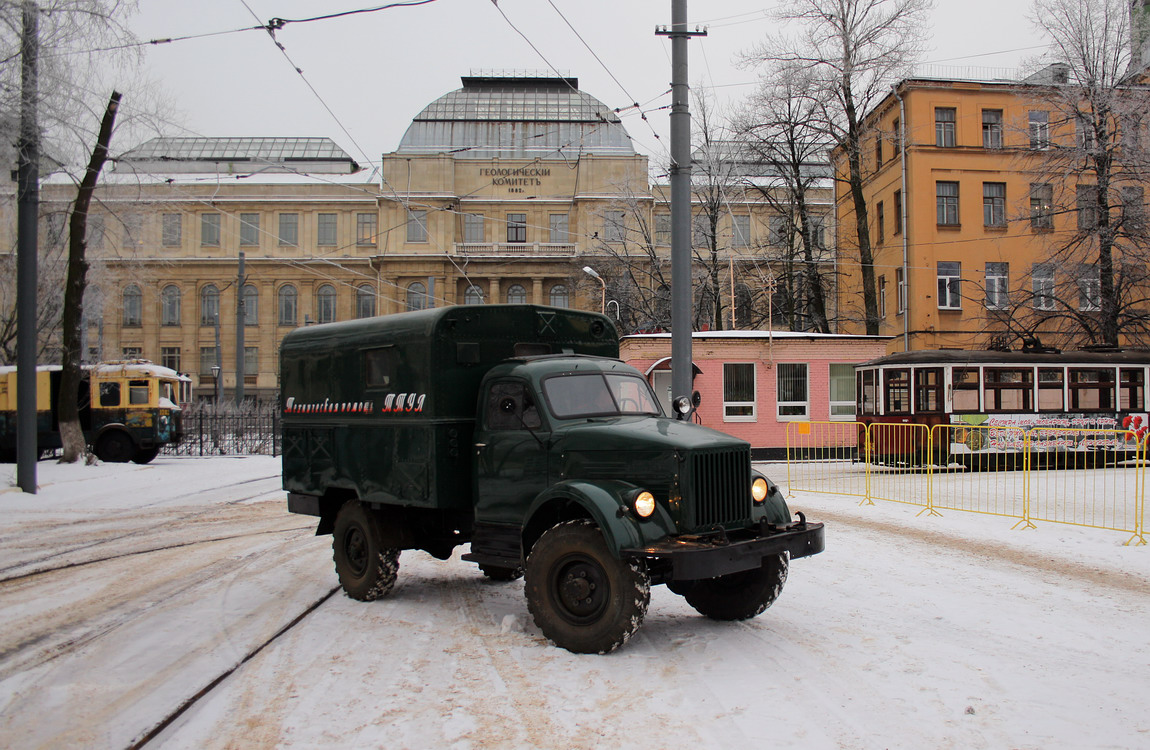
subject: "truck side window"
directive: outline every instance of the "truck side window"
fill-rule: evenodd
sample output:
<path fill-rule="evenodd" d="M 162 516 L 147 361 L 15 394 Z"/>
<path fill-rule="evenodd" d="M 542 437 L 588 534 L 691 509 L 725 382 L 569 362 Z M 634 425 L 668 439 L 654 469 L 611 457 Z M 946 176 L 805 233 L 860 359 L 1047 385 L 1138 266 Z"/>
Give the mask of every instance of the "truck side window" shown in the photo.
<path fill-rule="evenodd" d="M 119 407 L 121 400 L 121 391 L 119 382 L 105 382 L 99 384 L 99 402 L 100 406 L 109 407 Z"/>
<path fill-rule="evenodd" d="M 394 381 L 398 363 L 397 353 L 395 347 L 386 347 L 364 351 L 366 369 L 365 380 L 367 387 L 389 387 Z"/>
<path fill-rule="evenodd" d="M 134 405 L 148 405 L 148 381 L 144 380 L 133 380 L 129 382 L 129 404 Z"/>
<path fill-rule="evenodd" d="M 534 399 L 523 383 L 515 382 L 498 382 L 491 385 L 486 401 L 485 412 L 485 424 L 488 430 L 510 430 L 537 429 L 542 425 Z"/>

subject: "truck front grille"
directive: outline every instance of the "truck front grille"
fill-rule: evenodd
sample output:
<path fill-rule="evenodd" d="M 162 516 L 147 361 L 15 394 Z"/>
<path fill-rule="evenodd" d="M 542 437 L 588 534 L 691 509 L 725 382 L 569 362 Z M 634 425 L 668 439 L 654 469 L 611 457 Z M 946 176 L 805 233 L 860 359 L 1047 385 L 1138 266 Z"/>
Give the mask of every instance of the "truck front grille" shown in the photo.
<path fill-rule="evenodd" d="M 727 449 L 695 453 L 691 455 L 689 484 L 690 502 L 688 507 L 693 508 L 694 518 L 689 521 L 694 530 L 701 531 L 713 526 L 738 522 L 749 518 L 751 509 L 750 482 L 750 453 L 749 448 Z"/>

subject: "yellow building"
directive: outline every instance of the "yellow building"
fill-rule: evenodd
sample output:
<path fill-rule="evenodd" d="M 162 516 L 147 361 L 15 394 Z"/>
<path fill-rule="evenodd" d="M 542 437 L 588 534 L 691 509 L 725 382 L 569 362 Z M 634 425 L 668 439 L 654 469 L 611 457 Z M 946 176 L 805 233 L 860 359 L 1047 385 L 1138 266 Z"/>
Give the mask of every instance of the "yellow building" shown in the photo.
<path fill-rule="evenodd" d="M 1022 348 L 1025 343 L 1072 348 L 1092 342 L 1062 325 L 1072 317 L 1089 322 L 1098 304 L 1097 273 L 1085 248 L 1074 263 L 1067 251 L 1086 214 L 1080 190 L 1090 184 L 1089 171 L 1055 168 L 1051 157 L 1073 151 L 1082 131 L 1051 105 L 1051 88 L 1065 77 L 1065 66 L 1053 66 L 1025 82 L 908 79 L 900 82 L 864 120 L 869 135 L 863 151 L 864 185 L 876 280 L 880 334 L 893 336 L 888 351 L 952 348 L 967 349 Z M 839 233 L 841 333 L 864 333 L 861 275 L 856 246 L 849 230 Z M 836 220 L 839 227 L 854 227 L 855 213 L 846 178 L 843 151 L 834 154 L 836 173 Z M 1133 179 L 1126 189 L 1141 190 Z"/>

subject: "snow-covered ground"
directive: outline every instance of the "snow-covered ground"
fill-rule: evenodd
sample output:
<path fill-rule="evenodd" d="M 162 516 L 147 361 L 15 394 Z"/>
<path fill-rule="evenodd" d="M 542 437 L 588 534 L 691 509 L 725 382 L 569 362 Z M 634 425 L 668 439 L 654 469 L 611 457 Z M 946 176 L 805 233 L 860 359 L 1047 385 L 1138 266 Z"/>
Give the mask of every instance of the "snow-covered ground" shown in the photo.
<path fill-rule="evenodd" d="M 521 583 L 490 583 L 470 564 L 405 551 L 393 595 L 368 605 L 335 593 L 329 537 L 313 537 L 313 519 L 286 514 L 276 458 L 160 458 L 148 465 L 38 466 L 42 491 L 29 496 L 14 489 L 14 466 L 0 465 L 0 571 L 0 746 L 11 748 L 246 747 L 555 748 L 641 747 L 920 748 L 1130 748 L 1150 746 L 1150 547 L 1125 547 L 1126 534 L 1047 524 L 1012 532 L 1012 520 L 959 513 L 918 517 L 914 507 L 890 503 L 859 507 L 855 498 L 800 492 L 790 504 L 827 524 L 827 551 L 793 563 L 784 594 L 766 614 L 742 624 L 706 621 L 664 587 L 655 587 L 645 625 L 624 648 L 608 656 L 578 656 L 547 644 L 528 617 Z M 782 480 L 785 468 L 766 467 Z"/>

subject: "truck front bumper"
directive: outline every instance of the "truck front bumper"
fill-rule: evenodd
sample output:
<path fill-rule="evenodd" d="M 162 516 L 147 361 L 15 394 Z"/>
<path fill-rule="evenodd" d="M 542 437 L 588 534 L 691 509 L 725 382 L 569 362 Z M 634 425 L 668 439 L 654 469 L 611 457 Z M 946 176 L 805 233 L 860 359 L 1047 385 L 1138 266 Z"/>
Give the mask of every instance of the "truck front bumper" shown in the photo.
<path fill-rule="evenodd" d="M 816 554 L 824 550 L 824 527 L 822 523 L 809 523 L 804 520 L 789 526 L 728 532 L 724 535 L 701 537 L 670 537 L 645 547 L 624 549 L 623 555 L 647 560 L 649 564 L 663 569 L 668 580 L 694 580 L 717 577 L 760 567 L 764 558 L 786 552 L 792 559 Z"/>

